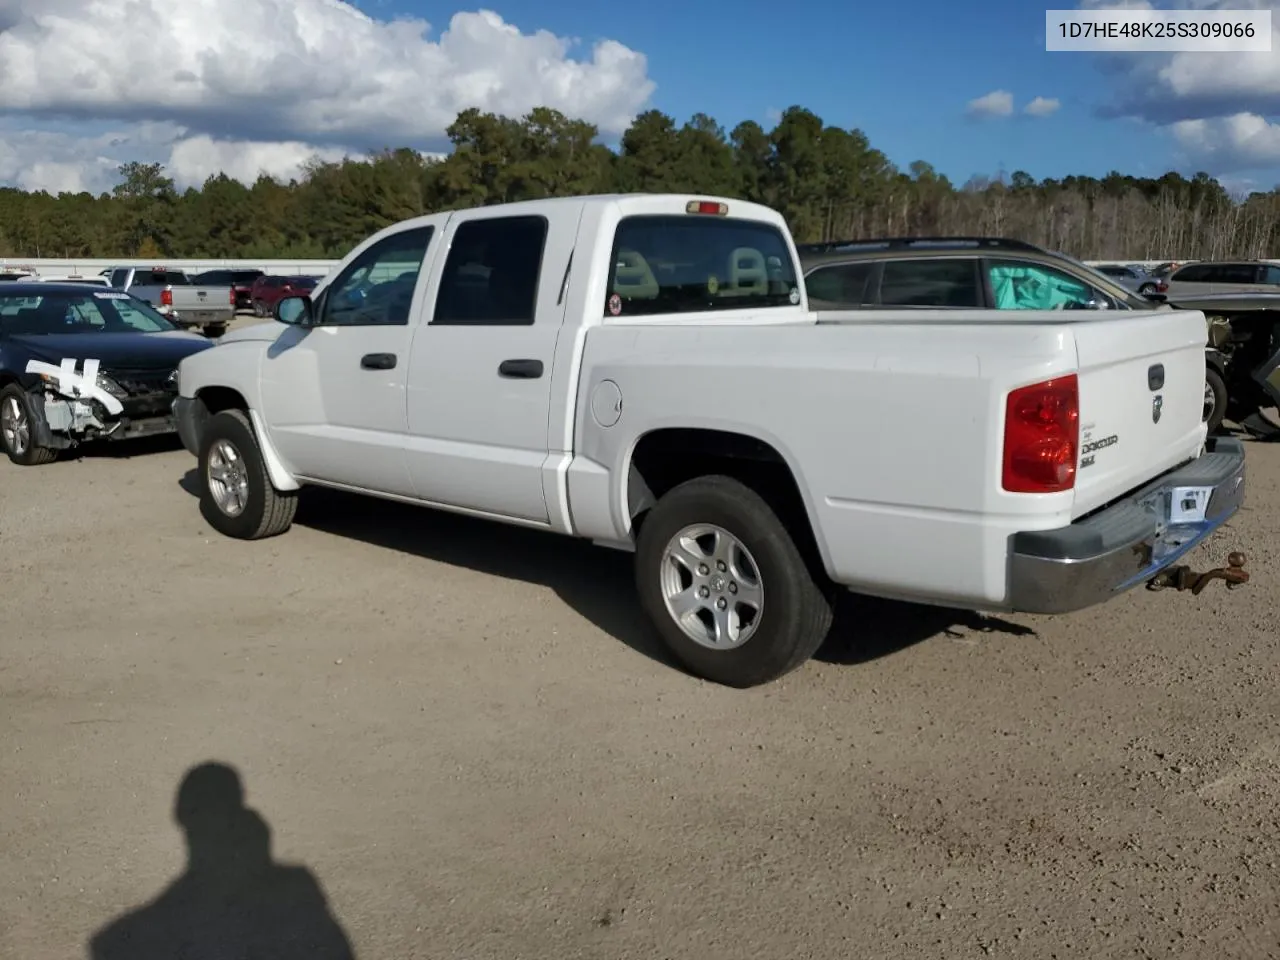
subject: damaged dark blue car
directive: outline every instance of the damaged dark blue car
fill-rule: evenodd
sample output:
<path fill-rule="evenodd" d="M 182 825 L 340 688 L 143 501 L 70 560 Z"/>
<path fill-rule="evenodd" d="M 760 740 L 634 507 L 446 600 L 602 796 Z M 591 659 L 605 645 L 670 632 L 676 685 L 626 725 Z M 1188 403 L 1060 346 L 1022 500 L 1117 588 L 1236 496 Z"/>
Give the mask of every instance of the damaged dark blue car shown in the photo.
<path fill-rule="evenodd" d="M 37 282 L 0 282 L 0 444 L 11 461 L 21 465 L 35 465 L 54 461 L 60 451 L 89 441 L 126 439 L 177 431 L 170 407 L 177 394 L 178 365 L 185 357 L 215 345 L 205 337 L 182 330 L 142 300 L 125 292 L 71 283 Z"/>

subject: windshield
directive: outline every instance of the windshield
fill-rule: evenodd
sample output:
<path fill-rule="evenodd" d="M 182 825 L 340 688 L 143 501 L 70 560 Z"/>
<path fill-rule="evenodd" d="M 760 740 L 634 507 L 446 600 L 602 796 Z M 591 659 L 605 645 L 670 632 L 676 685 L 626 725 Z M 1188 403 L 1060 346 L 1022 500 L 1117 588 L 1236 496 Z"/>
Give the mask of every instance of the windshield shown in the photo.
<path fill-rule="evenodd" d="M 179 329 L 145 302 L 120 291 L 87 291 L 83 293 L 55 292 L 35 295 L 0 292 L 0 335 L 35 335 L 99 333 L 150 333 L 171 331 Z"/>

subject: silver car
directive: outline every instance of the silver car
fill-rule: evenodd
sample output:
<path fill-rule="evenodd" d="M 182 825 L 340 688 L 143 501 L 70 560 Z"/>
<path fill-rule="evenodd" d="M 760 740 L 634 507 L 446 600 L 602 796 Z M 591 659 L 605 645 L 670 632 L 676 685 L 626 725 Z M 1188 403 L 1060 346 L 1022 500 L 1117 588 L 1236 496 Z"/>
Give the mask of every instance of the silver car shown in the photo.
<path fill-rule="evenodd" d="M 1264 261 L 1252 260 L 1236 261 L 1204 261 L 1188 264 L 1173 272 L 1168 279 L 1167 298 L 1202 295 L 1236 293 L 1253 294 L 1280 293 L 1280 265 Z"/>
<path fill-rule="evenodd" d="M 1093 268 L 1134 293 L 1144 292 L 1144 284 L 1151 286 L 1152 282 L 1149 276 L 1138 267 L 1114 264 L 1105 264 Z"/>

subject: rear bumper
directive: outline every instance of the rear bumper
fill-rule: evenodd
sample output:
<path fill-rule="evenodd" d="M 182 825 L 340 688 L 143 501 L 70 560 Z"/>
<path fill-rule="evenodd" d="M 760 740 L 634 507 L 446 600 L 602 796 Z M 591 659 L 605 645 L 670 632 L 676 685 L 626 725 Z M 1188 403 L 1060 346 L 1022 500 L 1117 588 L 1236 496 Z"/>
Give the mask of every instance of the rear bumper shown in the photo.
<path fill-rule="evenodd" d="M 1235 514 L 1245 500 L 1245 452 L 1242 442 L 1233 438 L 1209 438 L 1206 452 L 1198 459 L 1161 476 L 1133 494 L 1070 526 L 1053 530 L 1019 533 L 1010 538 L 1009 609 L 1030 613 L 1064 613 L 1093 606 L 1150 579 L 1198 545 Z M 1170 520 L 1176 491 L 1181 500 L 1187 492 L 1181 488 L 1198 488 L 1208 493 L 1203 518 Z"/>

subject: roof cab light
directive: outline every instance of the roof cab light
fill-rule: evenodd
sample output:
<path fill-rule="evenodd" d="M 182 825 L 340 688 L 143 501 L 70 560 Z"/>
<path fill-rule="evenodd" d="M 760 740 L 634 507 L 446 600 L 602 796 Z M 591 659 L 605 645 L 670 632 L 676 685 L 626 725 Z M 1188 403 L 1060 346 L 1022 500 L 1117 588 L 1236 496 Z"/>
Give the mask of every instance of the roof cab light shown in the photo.
<path fill-rule="evenodd" d="M 1007 397 L 1003 445 L 1002 486 L 1005 491 L 1017 493 L 1055 493 L 1073 489 L 1076 477 L 1079 446 L 1079 396 L 1077 375 L 1071 374 L 1013 390 Z"/>
<path fill-rule="evenodd" d="M 728 215 L 728 204 L 720 202 L 691 200 L 686 204 L 686 213 L 691 214 L 698 214 L 724 216 Z"/>

